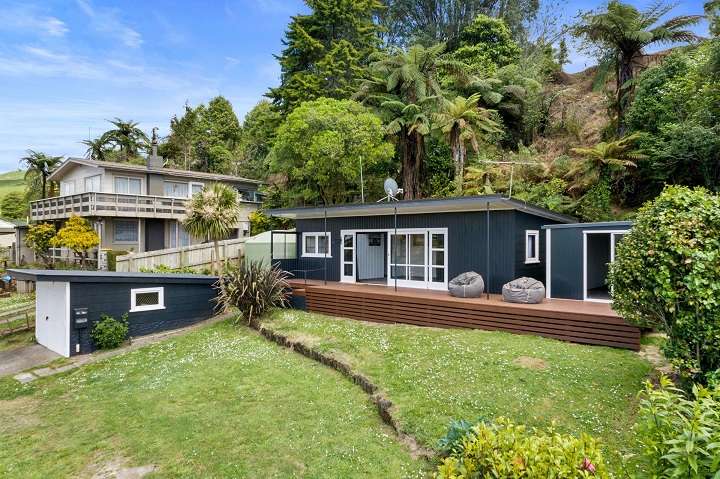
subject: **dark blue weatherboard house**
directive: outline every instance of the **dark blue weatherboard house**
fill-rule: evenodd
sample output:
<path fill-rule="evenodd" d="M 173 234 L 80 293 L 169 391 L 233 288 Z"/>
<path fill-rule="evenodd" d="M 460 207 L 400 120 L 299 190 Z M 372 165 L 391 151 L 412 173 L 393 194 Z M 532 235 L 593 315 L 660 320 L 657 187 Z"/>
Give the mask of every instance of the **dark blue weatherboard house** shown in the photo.
<path fill-rule="evenodd" d="M 128 313 L 129 336 L 135 337 L 186 326 L 211 317 L 214 313 L 216 291 L 212 288 L 218 277 L 187 274 L 126 273 L 91 271 L 31 270 L 9 270 L 13 278 L 36 281 L 36 338 L 38 343 L 64 356 L 88 353 L 95 349 L 90 334 L 93 326 L 103 314 L 119 319 L 123 314 Z"/>
<path fill-rule="evenodd" d="M 609 301 L 610 297 L 607 283 L 608 265 L 614 261 L 616 245 L 630 229 L 633 223 L 625 221 L 614 221 L 610 222 L 565 224 L 543 225 L 546 242 L 546 297 L 592 301 Z"/>
<path fill-rule="evenodd" d="M 279 260 L 281 267 L 300 278 L 406 287 L 447 290 L 448 281 L 463 272 L 475 271 L 483 275 L 490 293 L 499 293 L 506 282 L 521 276 L 528 276 L 541 280 L 545 278 L 545 242 L 543 225 L 576 223 L 576 219 L 517 200 L 497 195 L 418 200 L 320 207 L 275 209 L 268 212 L 272 216 L 295 219 L 297 240 L 297 258 Z"/>

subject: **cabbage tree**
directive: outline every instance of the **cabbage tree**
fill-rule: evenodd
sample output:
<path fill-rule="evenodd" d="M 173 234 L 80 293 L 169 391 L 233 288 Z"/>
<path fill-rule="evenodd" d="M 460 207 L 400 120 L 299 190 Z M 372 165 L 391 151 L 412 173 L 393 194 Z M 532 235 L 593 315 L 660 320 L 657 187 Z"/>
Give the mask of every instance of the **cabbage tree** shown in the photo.
<path fill-rule="evenodd" d="M 220 183 L 216 183 L 209 187 L 205 187 L 201 192 L 194 195 L 188 205 L 186 217 L 182 221 L 183 226 L 190 235 L 199 238 L 206 238 L 213 241 L 214 249 L 213 270 L 214 274 L 220 274 L 219 241 L 228 238 L 233 229 L 237 227 L 240 211 L 237 192 L 229 186 Z"/>

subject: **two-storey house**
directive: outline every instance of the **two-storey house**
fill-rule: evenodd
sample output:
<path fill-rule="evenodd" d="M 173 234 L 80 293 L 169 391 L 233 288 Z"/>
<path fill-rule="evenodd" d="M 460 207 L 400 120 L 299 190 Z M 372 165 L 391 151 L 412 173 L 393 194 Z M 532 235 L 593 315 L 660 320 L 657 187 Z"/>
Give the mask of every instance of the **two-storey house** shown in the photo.
<path fill-rule="evenodd" d="M 55 222 L 58 226 L 72 215 L 85 217 L 93 224 L 101 239 L 100 247 L 106 249 L 142 252 L 190 245 L 202 242 L 203 238 L 192 238 L 183 229 L 181 221 L 185 214 L 187 201 L 207 184 L 222 182 L 236 189 L 240 196 L 242 210 L 236 229 L 230 238 L 249 235 L 249 214 L 259 207 L 261 200 L 258 190 L 260 181 L 219 174 L 164 168 L 162 158 L 152 153 L 147 159 L 146 165 L 100 161 L 78 158 L 68 158 L 48 179 L 60 184 L 60 196 L 31 202 L 31 222 Z"/>

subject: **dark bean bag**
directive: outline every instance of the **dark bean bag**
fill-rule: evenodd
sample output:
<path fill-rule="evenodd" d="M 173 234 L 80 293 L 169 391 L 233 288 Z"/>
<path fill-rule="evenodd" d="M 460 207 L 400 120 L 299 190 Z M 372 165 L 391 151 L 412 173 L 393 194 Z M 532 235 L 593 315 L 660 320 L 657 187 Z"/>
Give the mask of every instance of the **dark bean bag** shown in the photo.
<path fill-rule="evenodd" d="M 545 295 L 545 288 L 542 282 L 528 277 L 521 277 L 505 284 L 502 289 L 502 294 L 504 302 L 532 304 L 537 304 L 542 302 Z"/>
<path fill-rule="evenodd" d="M 449 281 L 448 290 L 452 296 L 466 298 L 481 296 L 484 290 L 484 282 L 482 278 L 478 273 L 472 271 L 463 273 Z"/>

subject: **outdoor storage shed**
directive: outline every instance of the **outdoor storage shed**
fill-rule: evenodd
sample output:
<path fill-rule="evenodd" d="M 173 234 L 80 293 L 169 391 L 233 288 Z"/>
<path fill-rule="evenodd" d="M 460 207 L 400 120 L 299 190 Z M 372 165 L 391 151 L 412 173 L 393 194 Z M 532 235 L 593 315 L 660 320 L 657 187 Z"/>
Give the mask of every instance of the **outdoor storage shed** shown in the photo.
<path fill-rule="evenodd" d="M 246 240 L 244 246 L 244 256 L 246 261 L 251 262 L 262 262 L 267 265 L 271 265 L 271 257 L 278 259 L 292 259 L 296 257 L 296 235 L 292 232 L 284 233 L 267 231 L 251 237 Z"/>
<path fill-rule="evenodd" d="M 90 334 L 93 326 L 104 314 L 117 319 L 128 313 L 129 335 L 135 337 L 186 326 L 208 318 L 214 314 L 216 293 L 213 287 L 218 278 L 210 276 L 186 274 L 123 273 L 113 272 L 45 270 L 9 270 L 10 274 L 19 280 L 31 280 L 36 282 L 36 336 L 38 343 L 64 356 L 89 353 L 95 349 Z"/>
<path fill-rule="evenodd" d="M 614 259 L 616 245 L 631 228 L 632 223 L 624 221 L 612 222 L 543 225 L 546 234 L 546 294 L 547 298 L 570 299 L 592 301 L 610 301 L 610 296 L 607 282 L 608 266 Z"/>

